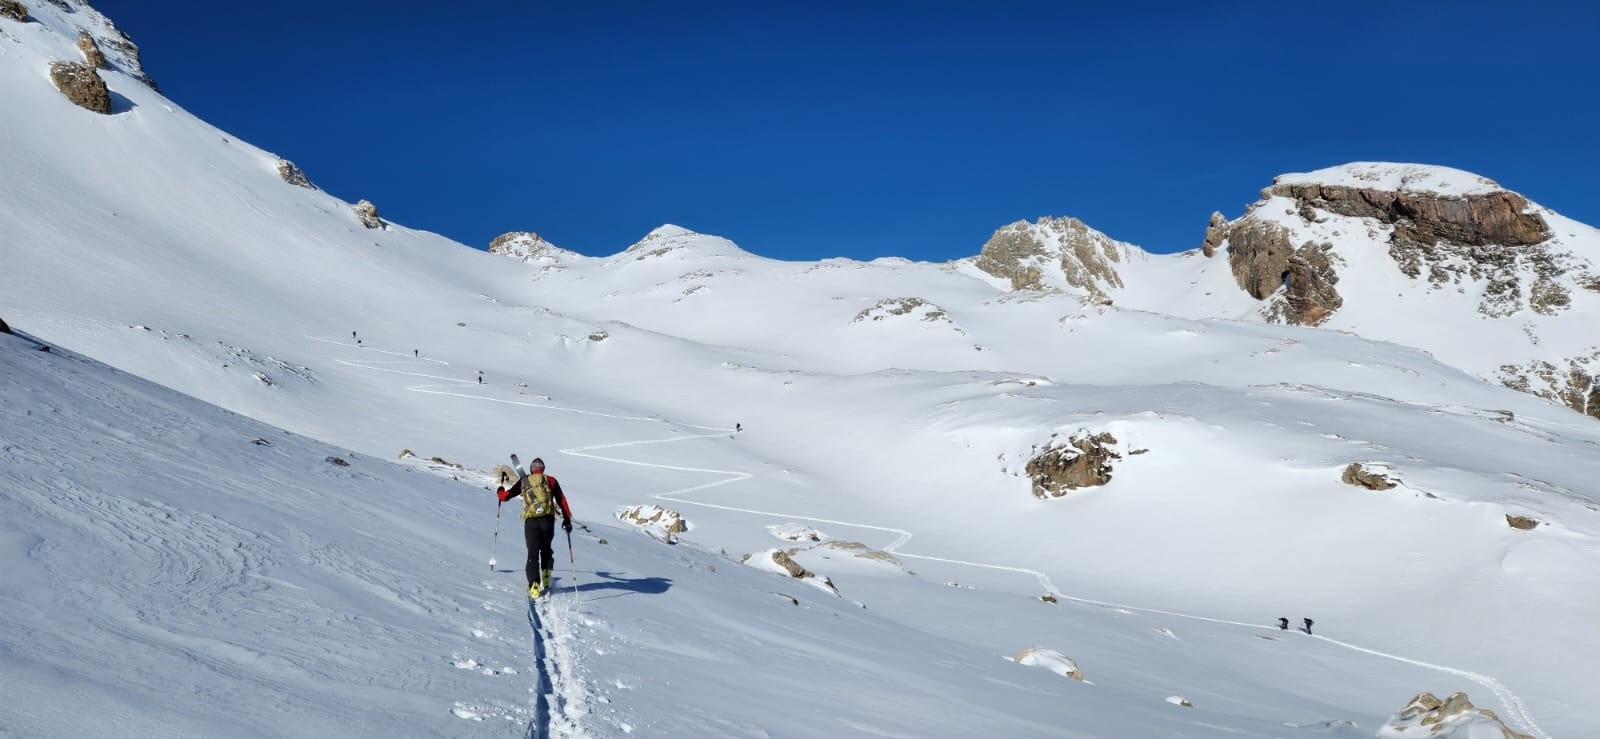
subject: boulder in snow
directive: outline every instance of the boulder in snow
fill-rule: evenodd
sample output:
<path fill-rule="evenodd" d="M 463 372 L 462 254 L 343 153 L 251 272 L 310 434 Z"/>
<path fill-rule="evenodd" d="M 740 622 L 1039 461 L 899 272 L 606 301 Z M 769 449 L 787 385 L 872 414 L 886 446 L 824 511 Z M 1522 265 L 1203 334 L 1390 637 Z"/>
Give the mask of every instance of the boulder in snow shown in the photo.
<path fill-rule="evenodd" d="M 84 55 L 85 63 L 94 68 L 104 68 L 108 66 L 107 60 L 96 39 L 86 31 L 81 31 L 76 42 L 77 46 Z"/>
<path fill-rule="evenodd" d="M 0 18 L 5 18 L 19 22 L 27 23 L 29 16 L 27 7 L 16 0 L 0 0 Z"/>
<path fill-rule="evenodd" d="M 80 62 L 59 61 L 50 63 L 50 73 L 52 82 L 68 100 L 78 106 L 97 113 L 108 114 L 112 112 L 112 102 L 109 89 L 94 67 Z"/>
<path fill-rule="evenodd" d="M 1506 514 L 1506 519 L 1509 526 L 1516 529 L 1523 530 L 1531 530 L 1538 526 L 1540 522 L 1536 519 L 1525 516 L 1515 516 L 1510 514 Z"/>
<path fill-rule="evenodd" d="M 275 166 L 281 179 L 291 185 L 313 190 L 318 189 L 308 178 L 301 168 L 289 160 L 280 158 Z M 375 208 L 372 214 L 376 217 Z"/>
<path fill-rule="evenodd" d="M 1031 646 L 1018 652 L 1011 660 L 1019 665 L 1041 667 L 1059 675 L 1079 681 L 1084 681 L 1084 675 L 1074 660 L 1056 651 Z"/>
<path fill-rule="evenodd" d="M 653 529 L 670 537 L 689 530 L 689 526 L 678 511 L 649 504 L 624 508 L 616 514 L 619 519 L 648 530 Z"/>
<path fill-rule="evenodd" d="M 1382 470 L 1367 467 L 1359 463 L 1352 462 L 1344 470 L 1341 477 L 1342 481 L 1347 484 L 1363 487 L 1369 490 L 1386 490 L 1394 488 L 1397 484 L 1386 476 Z"/>
<path fill-rule="evenodd" d="M 1112 461 L 1123 458 L 1114 450 L 1117 440 L 1108 433 L 1091 434 L 1088 430 L 1080 430 L 1065 440 L 1055 439 L 1047 448 L 1030 459 L 1025 468 L 1033 483 L 1033 494 L 1040 499 L 1060 497 L 1075 489 L 1104 485 L 1111 480 Z"/>
<path fill-rule="evenodd" d="M 1498 739 L 1532 739 L 1531 735 L 1519 731 L 1506 725 L 1492 710 L 1474 707 L 1465 693 L 1454 693 L 1442 702 L 1432 694 L 1425 692 L 1418 695 L 1404 708 L 1393 716 L 1376 734 L 1381 739 L 1472 739 L 1476 737 L 1494 737 Z"/>
<path fill-rule="evenodd" d="M 353 209 L 363 226 L 369 229 L 382 229 L 388 226 L 381 218 L 375 205 L 367 200 L 363 199 L 356 204 Z"/>

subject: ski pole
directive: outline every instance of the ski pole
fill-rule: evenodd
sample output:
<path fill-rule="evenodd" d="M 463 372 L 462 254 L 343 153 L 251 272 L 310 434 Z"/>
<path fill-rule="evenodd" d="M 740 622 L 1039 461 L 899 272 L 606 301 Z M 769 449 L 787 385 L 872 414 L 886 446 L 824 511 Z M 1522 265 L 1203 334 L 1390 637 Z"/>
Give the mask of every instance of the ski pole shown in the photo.
<path fill-rule="evenodd" d="M 495 553 L 497 549 L 498 533 L 502 503 L 497 501 L 497 504 L 493 541 L 491 549 L 491 556 L 488 562 L 489 566 L 493 571 L 497 563 Z"/>
<path fill-rule="evenodd" d="M 577 576 L 575 566 L 575 558 L 573 552 L 572 535 L 569 527 L 566 531 L 569 547 L 569 560 L 573 581 L 573 589 L 575 598 L 578 590 Z"/>

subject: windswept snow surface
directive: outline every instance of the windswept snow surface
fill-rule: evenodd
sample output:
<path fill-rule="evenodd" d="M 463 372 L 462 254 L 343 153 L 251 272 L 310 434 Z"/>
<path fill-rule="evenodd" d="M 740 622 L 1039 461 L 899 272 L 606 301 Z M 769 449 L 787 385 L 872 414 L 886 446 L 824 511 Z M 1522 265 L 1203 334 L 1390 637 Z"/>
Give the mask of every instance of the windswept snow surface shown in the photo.
<path fill-rule="evenodd" d="M 1452 197 L 1459 197 L 1484 194 L 1503 189 L 1493 180 L 1462 170 L 1441 166 L 1386 162 L 1353 162 L 1304 173 L 1291 173 L 1278 176 L 1274 181 L 1279 184 L 1321 184 L 1395 192 L 1432 193 Z"/>
<path fill-rule="evenodd" d="M 279 181 L 272 156 L 210 126 L 121 72 L 103 72 L 120 103 L 110 117 L 73 108 L 47 83 L 47 62 L 74 55 L 75 15 L 35 2 L 33 24 L 0 23 L 0 319 L 67 352 L 0 335 L 0 525 L 4 546 L 0 728 L 24 735 L 252 735 L 889 736 L 1159 736 L 1312 736 L 1352 721 L 1369 735 L 1417 693 L 1462 691 L 1535 736 L 1581 736 L 1600 722 L 1589 665 L 1600 661 L 1599 426 L 1565 408 L 1485 383 L 1411 348 L 1341 333 L 1085 305 L 1072 296 L 1005 292 L 960 264 L 769 261 L 718 238 L 666 226 L 611 258 L 562 255 L 560 269 L 487 254 L 399 225 L 368 231 L 338 199 Z M 525 611 L 516 515 L 504 514 L 496 552 L 488 472 L 511 452 L 547 459 L 586 525 L 543 613 Z M 1040 501 L 1024 472 L 1033 451 L 1080 429 L 1114 434 L 1119 455 L 1110 485 Z M 670 544 L 615 520 L 617 510 L 642 503 L 677 509 L 692 527 Z M 739 564 L 740 556 L 780 546 L 839 593 Z M 1168 278 L 1238 302 L 1231 276 L 1213 260 Z M 1085 683 L 1007 660 L 1028 646 L 1070 657 Z M 1378 493 L 1339 482 L 1351 461 L 1390 468 L 1401 485 Z M 775 540 L 773 528 L 817 531 L 828 545 Z M 1273 628 L 1277 617 L 1316 619 L 1316 636 Z M 1532 531 L 1509 528 L 1507 514 L 1540 520 Z M 74 350 L 165 387 L 109 370 Z"/>

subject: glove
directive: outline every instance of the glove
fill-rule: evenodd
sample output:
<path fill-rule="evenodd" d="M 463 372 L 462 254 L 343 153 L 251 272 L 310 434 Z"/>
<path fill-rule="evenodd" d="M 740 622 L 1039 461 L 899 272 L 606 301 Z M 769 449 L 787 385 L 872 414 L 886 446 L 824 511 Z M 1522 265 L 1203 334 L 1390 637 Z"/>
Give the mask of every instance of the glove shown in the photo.
<path fill-rule="evenodd" d="M 562 525 L 563 531 L 570 534 L 573 528 L 573 522 L 569 519 L 563 519 Z"/>
<path fill-rule="evenodd" d="M 499 487 L 496 491 L 497 496 L 500 502 L 505 502 L 511 497 L 509 492 L 503 487 Z"/>

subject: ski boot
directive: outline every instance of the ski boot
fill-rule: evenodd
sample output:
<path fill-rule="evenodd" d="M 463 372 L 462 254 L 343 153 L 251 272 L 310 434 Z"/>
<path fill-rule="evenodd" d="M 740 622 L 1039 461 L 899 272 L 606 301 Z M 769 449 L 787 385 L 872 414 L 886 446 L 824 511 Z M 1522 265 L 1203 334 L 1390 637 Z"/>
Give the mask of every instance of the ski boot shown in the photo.
<path fill-rule="evenodd" d="M 553 569 L 544 569 L 542 572 L 542 577 L 540 583 L 540 589 L 543 591 L 549 591 L 553 578 Z"/>
<path fill-rule="evenodd" d="M 530 600 L 536 600 L 541 594 L 541 582 L 535 582 L 530 585 L 528 592 Z"/>

